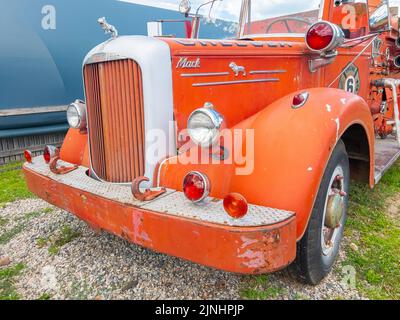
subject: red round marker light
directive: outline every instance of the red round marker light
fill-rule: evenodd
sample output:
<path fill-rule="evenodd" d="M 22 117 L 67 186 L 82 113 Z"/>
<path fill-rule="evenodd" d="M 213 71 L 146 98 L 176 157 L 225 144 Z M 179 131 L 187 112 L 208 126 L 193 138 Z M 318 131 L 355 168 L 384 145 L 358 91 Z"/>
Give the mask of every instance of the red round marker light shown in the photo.
<path fill-rule="evenodd" d="M 236 219 L 242 218 L 247 214 L 248 210 L 248 204 L 246 199 L 241 195 L 237 193 L 231 193 L 224 199 L 223 203 L 225 211 L 233 218 Z"/>
<path fill-rule="evenodd" d="M 43 154 L 44 159 L 47 164 L 50 163 L 51 159 L 55 156 L 56 156 L 57 150 L 58 152 L 57 147 L 49 145 L 45 147 Z"/>
<path fill-rule="evenodd" d="M 45 147 L 43 155 L 44 158 L 46 163 L 49 163 L 51 159 L 50 152 L 48 147 Z"/>
<path fill-rule="evenodd" d="M 183 191 L 187 199 L 195 203 L 201 202 L 203 200 L 209 195 L 210 191 L 210 185 L 209 180 L 206 175 L 198 172 L 189 172 L 185 177 L 183 183 Z"/>
<path fill-rule="evenodd" d="M 308 99 L 309 95 L 309 93 L 307 92 L 301 92 L 303 93 L 296 94 L 293 98 L 292 107 L 295 109 L 299 108 L 303 106 L 304 106 Z"/>
<path fill-rule="evenodd" d="M 25 149 L 24 154 L 25 159 L 28 163 L 32 163 L 32 153 L 30 151 L 26 150 Z"/>

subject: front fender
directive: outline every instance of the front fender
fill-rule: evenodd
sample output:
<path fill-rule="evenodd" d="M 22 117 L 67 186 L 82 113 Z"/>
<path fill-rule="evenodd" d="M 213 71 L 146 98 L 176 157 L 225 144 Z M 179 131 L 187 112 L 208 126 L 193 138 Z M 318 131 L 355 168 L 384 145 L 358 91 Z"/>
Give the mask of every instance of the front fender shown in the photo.
<path fill-rule="evenodd" d="M 212 187 L 211 195 L 222 199 L 230 192 L 238 192 L 245 196 L 249 203 L 272 207 L 296 212 L 298 239 L 304 234 L 326 165 L 337 142 L 350 126 L 358 124 L 363 127 L 368 137 L 371 163 L 374 168 L 374 134 L 372 117 L 366 102 L 358 96 L 338 89 L 315 88 L 307 90 L 310 95 L 306 104 L 298 109 L 292 109 L 292 102 L 294 93 L 281 98 L 250 118 L 231 129 L 243 130 L 252 129 L 254 133 L 254 156 L 253 169 L 247 175 L 238 175 L 236 164 L 197 164 L 183 165 L 178 161 L 164 161 L 160 167 L 159 178 L 160 184 L 175 189 L 181 190 L 184 175 L 191 170 L 198 170 L 207 174 L 211 181 Z M 373 184 L 373 170 L 371 170 L 369 183 Z M 243 149 L 250 144 L 247 140 L 244 144 Z"/>
<path fill-rule="evenodd" d="M 61 160 L 68 162 L 72 164 L 80 165 L 89 167 L 90 160 L 89 162 L 88 142 L 88 138 L 86 133 L 84 134 L 80 133 L 79 129 L 74 129 L 70 128 L 67 133 L 60 151 L 60 156 Z"/>

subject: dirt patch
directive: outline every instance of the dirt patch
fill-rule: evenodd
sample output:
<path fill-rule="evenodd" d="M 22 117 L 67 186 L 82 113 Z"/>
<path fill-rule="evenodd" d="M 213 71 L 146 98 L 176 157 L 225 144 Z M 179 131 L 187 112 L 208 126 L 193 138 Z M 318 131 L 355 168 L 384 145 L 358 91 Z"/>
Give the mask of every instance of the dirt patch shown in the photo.
<path fill-rule="evenodd" d="M 400 194 L 398 194 L 388 200 L 387 203 L 387 213 L 390 219 L 397 221 L 400 217 Z"/>

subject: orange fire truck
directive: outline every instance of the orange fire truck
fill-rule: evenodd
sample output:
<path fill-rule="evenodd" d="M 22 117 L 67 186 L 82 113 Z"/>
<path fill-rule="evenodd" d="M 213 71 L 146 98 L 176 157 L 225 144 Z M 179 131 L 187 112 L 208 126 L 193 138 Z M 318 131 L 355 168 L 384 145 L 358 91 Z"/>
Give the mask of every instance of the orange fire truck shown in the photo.
<path fill-rule="evenodd" d="M 234 38 L 217 40 L 199 39 L 200 13 L 192 14 L 189 1 L 183 0 L 179 8 L 191 22 L 187 38 L 178 38 L 156 34 L 149 36 L 119 36 L 116 28 L 103 18 L 98 21 L 111 38 L 90 51 L 83 62 L 83 75 L 86 101 L 74 101 L 67 110 L 70 129 L 61 148 L 46 147 L 43 157 L 33 157 L 27 149 L 24 170 L 29 188 L 41 198 L 76 215 L 94 229 L 105 230 L 143 247 L 219 269 L 242 274 L 259 274 L 276 271 L 291 264 L 301 279 L 315 285 L 328 274 L 338 254 L 347 214 L 350 180 L 362 181 L 373 187 L 400 155 L 400 127 L 397 74 L 400 70 L 399 7 L 397 1 L 349 0 L 268 1 L 248 0 L 206 1 L 201 8 L 209 7 L 238 32 Z"/>

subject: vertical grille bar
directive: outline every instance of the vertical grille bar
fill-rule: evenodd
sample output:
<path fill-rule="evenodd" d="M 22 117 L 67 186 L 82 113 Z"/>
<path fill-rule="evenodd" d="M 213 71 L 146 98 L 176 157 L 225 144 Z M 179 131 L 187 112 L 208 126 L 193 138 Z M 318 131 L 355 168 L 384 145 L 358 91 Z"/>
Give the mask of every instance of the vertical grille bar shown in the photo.
<path fill-rule="evenodd" d="M 144 159 L 144 111 L 141 70 L 138 64 L 131 60 L 118 60 L 86 65 L 84 69 L 85 86 L 88 112 L 89 136 L 92 168 L 102 180 L 118 183 L 131 182 L 134 178 L 144 175 L 145 170 Z"/>

